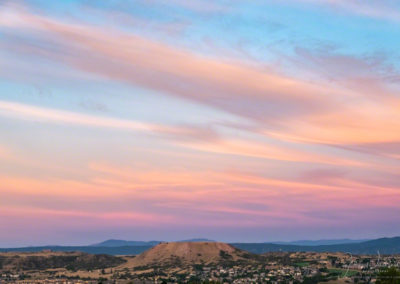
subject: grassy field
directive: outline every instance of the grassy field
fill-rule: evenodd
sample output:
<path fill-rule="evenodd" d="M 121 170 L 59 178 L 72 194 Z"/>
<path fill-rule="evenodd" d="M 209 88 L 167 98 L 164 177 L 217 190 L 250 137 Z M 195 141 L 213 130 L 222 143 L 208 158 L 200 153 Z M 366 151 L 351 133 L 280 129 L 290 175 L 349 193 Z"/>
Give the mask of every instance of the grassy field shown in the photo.
<path fill-rule="evenodd" d="M 344 277 L 346 273 L 346 269 L 329 269 L 329 273 L 333 273 L 338 274 L 339 277 Z M 356 270 L 350 270 L 348 271 L 346 276 L 350 277 L 355 275 L 359 272 Z"/>
<path fill-rule="evenodd" d="M 299 263 L 295 263 L 294 265 L 300 267 L 304 267 L 309 265 L 309 262 L 297 262 Z"/>

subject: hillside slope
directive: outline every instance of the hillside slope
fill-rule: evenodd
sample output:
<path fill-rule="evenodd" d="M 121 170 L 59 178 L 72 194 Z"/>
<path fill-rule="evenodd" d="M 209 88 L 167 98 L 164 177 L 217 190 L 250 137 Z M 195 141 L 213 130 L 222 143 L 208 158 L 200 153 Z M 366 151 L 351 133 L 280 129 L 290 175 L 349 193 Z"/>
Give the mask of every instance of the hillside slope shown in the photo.
<path fill-rule="evenodd" d="M 218 263 L 232 261 L 249 261 L 258 257 L 250 254 L 225 243 L 213 242 L 171 242 L 169 243 L 162 243 L 135 257 L 130 264 L 132 267 L 145 266 L 181 266 L 199 264 L 203 264 Z"/>
<path fill-rule="evenodd" d="M 121 255 L 137 255 L 149 249 L 154 246 L 146 245 L 148 246 L 122 246 L 114 247 L 110 246 L 106 247 L 88 246 L 44 246 L 32 247 L 10 248 L 0 248 L 0 253 L 3 252 L 40 252 L 46 250 L 50 250 L 56 252 L 70 252 L 77 251 L 92 254 L 98 254 Z"/>
<path fill-rule="evenodd" d="M 125 262 L 123 258 L 107 255 L 95 255 L 78 252 L 40 252 L 38 253 L 0 253 L 0 271 L 15 270 L 13 271 L 24 270 L 41 270 L 59 268 L 64 268 L 72 270 L 90 270 L 118 266 Z"/>

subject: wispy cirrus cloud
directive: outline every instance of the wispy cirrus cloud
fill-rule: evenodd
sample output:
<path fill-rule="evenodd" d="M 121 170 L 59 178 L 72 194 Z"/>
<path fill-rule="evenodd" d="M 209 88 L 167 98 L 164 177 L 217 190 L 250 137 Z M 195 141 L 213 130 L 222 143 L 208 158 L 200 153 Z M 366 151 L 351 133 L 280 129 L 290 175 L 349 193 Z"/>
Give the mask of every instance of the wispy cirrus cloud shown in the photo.
<path fill-rule="evenodd" d="M 349 77 L 345 73 L 356 71 L 363 67 L 373 68 L 367 63 L 347 57 L 315 55 L 299 50 L 304 62 L 311 61 L 317 66 L 324 65 L 329 73 L 327 77 L 314 82 L 289 77 L 272 70 L 256 68 L 236 61 L 228 62 L 202 56 L 138 36 L 116 31 L 108 32 L 89 26 L 65 23 L 19 10 L 13 9 L 5 12 L 11 20 L 3 21 L 3 25 L 12 28 L 35 32 L 41 31 L 39 37 L 48 34 L 46 41 L 61 44 L 67 52 L 57 52 L 27 44 L 24 48 L 35 54 L 54 61 L 61 62 L 83 71 L 155 90 L 159 92 L 210 106 L 258 122 L 263 132 L 284 139 L 294 137 L 299 140 L 311 142 L 336 144 L 343 143 L 376 142 L 388 142 L 399 138 L 394 129 L 399 129 L 396 106 L 398 100 L 384 84 L 370 72 L 366 75 Z M 389 95 L 378 103 L 369 100 L 368 97 L 379 97 L 377 93 L 383 90 Z M 342 83 L 328 81 L 332 75 Z M 368 87 L 363 83 L 368 81 Z M 343 122 L 338 122 L 339 117 Z"/>
<path fill-rule="evenodd" d="M 56 109 L 39 107 L 30 105 L 7 101 L 0 101 L 0 115 L 2 116 L 27 120 L 35 120 L 49 123 L 74 125 L 115 129 L 157 134 L 166 135 L 164 136 L 174 138 L 199 139 L 217 139 L 218 135 L 209 128 L 205 128 L 194 126 L 172 126 L 156 124 L 124 119 L 94 115 L 91 115 L 68 111 Z"/>
<path fill-rule="evenodd" d="M 400 22 L 400 17 L 399 4 L 395 1 L 388 0 L 378 1 L 369 1 L 347 0 L 289 0 L 292 2 L 300 2 L 307 3 L 315 5 L 323 5 L 328 7 L 338 12 L 348 12 L 362 16 L 397 22 Z"/>
<path fill-rule="evenodd" d="M 30 206 L 29 211 L 39 213 L 52 212 L 57 216 L 69 219 L 79 217 L 97 220 L 122 222 L 133 221 L 145 222 L 151 220 L 168 224 L 176 223 L 206 225 L 200 216 L 209 216 L 214 218 L 214 225 L 232 225 L 232 216 L 236 216 L 236 224 L 240 226 L 255 225 L 257 221 L 267 226 L 300 222 L 317 225 L 325 221 L 312 213 L 318 211 L 333 214 L 339 210 L 362 210 L 366 207 L 380 209 L 383 205 L 395 210 L 399 201 L 398 187 L 367 185 L 355 181 L 335 172 L 314 172 L 305 179 L 296 181 L 292 179 L 275 179 L 238 171 L 234 172 L 202 172 L 164 171 L 147 169 L 123 168 L 107 164 L 92 163 L 90 167 L 92 178 L 84 182 L 57 179 L 39 180 L 0 176 L 2 187 L 0 194 L 8 204 L 6 212 L 19 212 L 19 203 L 29 202 Z M 336 179 L 334 183 L 318 184 L 317 176 Z M 265 222 L 265 217 L 273 218 L 273 222 Z M 42 203 L 44 197 L 47 202 Z"/>
<path fill-rule="evenodd" d="M 386 156 L 391 157 L 396 159 L 400 159 L 400 141 L 390 141 L 392 142 L 373 143 L 355 144 L 345 145 L 341 145 L 345 148 L 348 148 L 354 150 L 369 153 Z"/>
<path fill-rule="evenodd" d="M 55 36 L 53 40 L 64 45 L 66 53 L 55 53 L 50 50 L 38 49 L 34 46 L 24 46 L 31 51 L 52 60 L 60 61 L 85 71 L 117 80 L 123 81 L 208 105 L 236 114 L 247 116 L 263 121 L 279 118 L 284 118 L 286 113 L 302 115 L 307 112 L 320 110 L 330 105 L 325 103 L 324 88 L 318 85 L 284 76 L 269 70 L 260 70 L 238 62 L 234 63 L 226 62 L 198 55 L 137 36 L 115 31 L 107 32 L 91 27 L 63 23 L 39 16 L 13 10 L 10 12 L 17 20 L 7 21 L 6 26 L 42 32 Z"/>
<path fill-rule="evenodd" d="M 258 141 L 247 139 L 237 139 L 227 136 L 222 136 L 210 128 L 191 125 L 184 125 L 176 126 L 155 124 L 125 119 L 96 115 L 92 115 L 69 111 L 35 106 L 13 102 L 5 101 L 0 101 L 0 116 L 9 118 L 40 122 L 48 124 L 61 124 L 84 127 L 90 127 L 113 130 L 128 131 L 156 135 L 172 139 L 174 143 L 179 146 L 204 152 L 233 155 L 266 159 L 313 163 L 351 165 L 363 166 L 362 162 L 354 161 L 343 158 L 339 158 L 329 155 L 296 149 L 292 149 L 288 146 L 277 145 L 273 145 L 267 142 Z"/>

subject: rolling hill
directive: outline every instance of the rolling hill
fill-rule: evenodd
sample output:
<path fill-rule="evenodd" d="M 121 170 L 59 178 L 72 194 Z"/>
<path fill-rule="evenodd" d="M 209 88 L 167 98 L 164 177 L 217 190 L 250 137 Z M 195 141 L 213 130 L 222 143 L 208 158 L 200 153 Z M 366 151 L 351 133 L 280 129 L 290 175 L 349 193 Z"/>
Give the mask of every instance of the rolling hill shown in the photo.
<path fill-rule="evenodd" d="M 0 248 L 0 252 L 39 252 L 43 251 L 48 250 L 55 252 L 68 252 L 77 251 L 92 254 L 98 254 L 121 255 L 136 255 L 141 253 L 149 249 L 154 246 L 147 245 L 149 246 L 131 246 L 107 247 L 85 246 L 43 246 L 33 247 L 7 248 Z"/>
<path fill-rule="evenodd" d="M 168 243 L 161 243 L 145 252 L 132 259 L 130 265 L 134 267 L 182 267 L 189 265 L 200 264 L 221 263 L 231 261 L 250 261 L 257 258 L 259 256 L 253 255 L 225 243 L 215 242 L 170 242 Z"/>
<path fill-rule="evenodd" d="M 88 270 L 99 269 L 118 266 L 125 262 L 124 258 L 108 255 L 103 255 L 99 254 L 95 255 L 78 252 L 49 252 L 27 253 L 12 253 L 0 253 L 0 271 L 15 270 L 40 270 L 60 268 L 65 268 L 71 270 L 77 270 L 81 269 Z"/>

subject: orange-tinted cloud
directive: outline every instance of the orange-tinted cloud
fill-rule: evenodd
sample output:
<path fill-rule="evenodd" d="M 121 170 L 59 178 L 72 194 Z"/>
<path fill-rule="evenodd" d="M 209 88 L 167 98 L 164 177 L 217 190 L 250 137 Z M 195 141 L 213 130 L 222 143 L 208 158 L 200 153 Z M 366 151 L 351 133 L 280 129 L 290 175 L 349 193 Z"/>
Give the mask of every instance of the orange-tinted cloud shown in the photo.
<path fill-rule="evenodd" d="M 66 52 L 62 53 L 30 46 L 23 47 L 45 58 L 65 63 L 81 70 L 109 78 L 126 82 L 214 107 L 258 122 L 263 133 L 284 139 L 331 144 L 388 142 L 399 139 L 399 100 L 395 97 L 380 97 L 375 93 L 386 88 L 380 82 L 368 88 L 356 78 L 351 82 L 335 85 L 325 81 L 311 82 L 283 75 L 279 70 L 263 69 L 233 60 L 229 62 L 199 55 L 189 51 L 176 48 L 135 35 L 114 31 L 105 31 L 94 27 L 65 23 L 12 9 L 2 13 L 10 20 L 1 22 L 6 27 L 36 31 L 52 37 L 50 41 L 63 47 Z M 327 57 L 316 62 L 317 66 L 326 65 L 326 69 L 336 66 L 342 70 L 360 69 L 364 63 L 344 57 Z M 303 52 L 305 57 L 317 60 L 316 56 Z M 369 83 L 374 81 L 369 73 Z M 371 96 L 380 100 L 367 98 Z M 16 50 L 22 46 L 15 46 Z"/>
<path fill-rule="evenodd" d="M 69 64 L 82 70 L 110 78 L 157 90 L 161 92 L 213 106 L 236 114 L 248 116 L 263 121 L 269 120 L 279 117 L 285 118 L 286 113 L 293 115 L 324 109 L 329 106 L 326 102 L 326 89 L 322 86 L 282 75 L 272 70 L 264 70 L 238 62 L 226 62 L 194 54 L 189 51 L 179 49 L 134 35 L 121 33 L 116 31 L 108 32 L 92 27 L 64 23 L 26 13 L 11 11 L 10 13 L 18 19 L 10 21 L 5 24 L 17 28 L 30 29 L 43 32 L 54 37 L 54 43 L 63 44 L 67 52 L 54 54 L 51 50 L 35 50 L 35 46 L 24 46 L 32 52 L 37 52 L 42 56 Z"/>
<path fill-rule="evenodd" d="M 210 129 L 187 125 L 179 126 L 172 126 L 148 123 L 131 120 L 100 116 L 83 114 L 75 112 L 40 107 L 13 102 L 5 101 L 0 101 L 0 115 L 7 117 L 29 120 L 33 120 L 42 121 L 47 123 L 64 124 L 83 126 L 97 127 L 142 132 L 154 133 L 159 134 L 173 138 L 201 139 L 208 140 L 217 139 L 217 134 Z"/>

